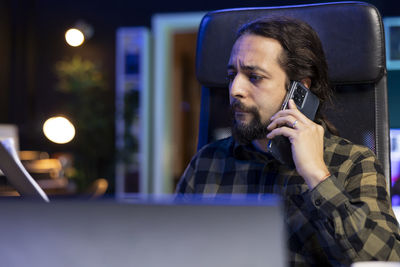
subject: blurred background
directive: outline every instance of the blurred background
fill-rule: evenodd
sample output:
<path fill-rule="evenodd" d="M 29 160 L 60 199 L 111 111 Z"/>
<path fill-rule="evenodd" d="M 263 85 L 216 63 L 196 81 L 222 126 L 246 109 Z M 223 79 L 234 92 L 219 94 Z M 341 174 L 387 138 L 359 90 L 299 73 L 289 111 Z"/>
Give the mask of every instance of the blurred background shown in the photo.
<path fill-rule="evenodd" d="M 167 194 L 172 193 L 180 176 L 196 150 L 198 119 L 200 107 L 200 87 L 195 78 L 195 59 L 197 28 L 203 15 L 208 11 L 230 8 L 320 3 L 328 1 L 238 1 L 232 0 L 208 1 L 158 1 L 150 0 L 141 2 L 118 0 L 109 1 L 45 0 L 1 0 L 0 5 L 0 138 L 13 137 L 22 163 L 49 195 L 76 196 L 87 195 L 91 197 L 107 195 L 125 198 L 140 194 Z M 400 106 L 400 68 L 389 68 L 388 75 L 390 126 L 396 134 L 392 139 L 394 160 L 400 151 Z M 400 4 L 395 1 L 365 1 L 376 6 L 383 18 L 400 18 Z M 16 194 L 3 176 L 1 182 L 0 195 L 11 195 Z M 393 27 L 393 40 L 400 39 L 400 25 Z M 399 47 L 392 49 L 400 51 L 400 41 L 396 41 Z M 399 179 L 395 176 L 392 184 Z"/>

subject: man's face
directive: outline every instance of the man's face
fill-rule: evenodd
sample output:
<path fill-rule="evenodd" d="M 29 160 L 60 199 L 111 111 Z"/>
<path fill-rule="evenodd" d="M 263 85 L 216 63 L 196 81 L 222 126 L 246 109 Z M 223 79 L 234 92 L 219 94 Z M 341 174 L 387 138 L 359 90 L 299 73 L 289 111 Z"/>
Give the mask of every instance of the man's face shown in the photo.
<path fill-rule="evenodd" d="M 277 40 L 250 34 L 245 34 L 238 39 L 235 43 L 232 50 L 228 66 L 228 70 L 230 101 L 233 119 L 233 133 L 239 142 L 244 143 L 248 143 L 255 139 L 264 139 L 268 132 L 267 127 L 269 125 L 271 116 L 275 114 L 280 108 L 286 93 L 286 85 L 287 77 L 284 71 L 278 63 L 278 59 L 282 51 L 282 47 Z"/>

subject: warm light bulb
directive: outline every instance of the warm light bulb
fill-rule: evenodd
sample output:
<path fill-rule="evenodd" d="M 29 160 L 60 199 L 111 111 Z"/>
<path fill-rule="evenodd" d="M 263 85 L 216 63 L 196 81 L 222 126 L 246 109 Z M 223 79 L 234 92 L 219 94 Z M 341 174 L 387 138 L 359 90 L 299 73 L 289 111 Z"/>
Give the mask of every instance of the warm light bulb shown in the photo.
<path fill-rule="evenodd" d="M 43 127 L 43 131 L 46 137 L 51 141 L 60 144 L 64 144 L 69 142 L 74 138 L 75 134 L 75 129 L 72 123 L 67 119 L 63 117 L 59 116 L 60 117 L 54 117 L 50 118 L 44 123 Z"/>
<path fill-rule="evenodd" d="M 79 46 L 83 43 L 85 39 L 84 34 L 79 30 L 74 28 L 70 28 L 65 34 L 65 38 L 67 43 L 71 46 L 75 47 Z"/>

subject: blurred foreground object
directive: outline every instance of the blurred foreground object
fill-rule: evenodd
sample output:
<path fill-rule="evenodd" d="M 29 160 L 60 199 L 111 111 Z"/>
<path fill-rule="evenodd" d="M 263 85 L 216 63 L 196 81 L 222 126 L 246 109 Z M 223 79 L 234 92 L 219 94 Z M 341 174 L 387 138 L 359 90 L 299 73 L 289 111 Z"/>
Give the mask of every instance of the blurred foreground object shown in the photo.
<path fill-rule="evenodd" d="M 400 262 L 392 262 L 374 261 L 368 261 L 364 262 L 357 262 L 352 264 L 351 267 L 400 267 Z"/>

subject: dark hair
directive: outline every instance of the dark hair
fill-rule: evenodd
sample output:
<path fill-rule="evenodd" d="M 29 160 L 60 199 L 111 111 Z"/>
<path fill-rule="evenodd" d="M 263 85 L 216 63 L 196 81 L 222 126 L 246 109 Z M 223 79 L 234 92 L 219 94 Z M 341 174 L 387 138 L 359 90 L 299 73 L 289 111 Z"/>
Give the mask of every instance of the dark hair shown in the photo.
<path fill-rule="evenodd" d="M 242 26 L 237 33 L 236 39 L 246 34 L 252 34 L 277 40 L 283 48 L 283 52 L 279 59 L 279 63 L 287 75 L 290 80 L 300 81 L 308 77 L 311 81 L 310 90 L 320 99 L 320 106 L 316 115 L 316 119 L 325 121 L 329 131 L 336 133 L 338 132 L 330 122 L 326 120 L 322 114 L 321 109 L 326 102 L 331 102 L 332 90 L 329 82 L 328 73 L 328 68 L 321 42 L 317 34 L 311 26 L 300 20 L 284 17 L 275 17 L 271 18 L 262 18 L 251 22 Z"/>

